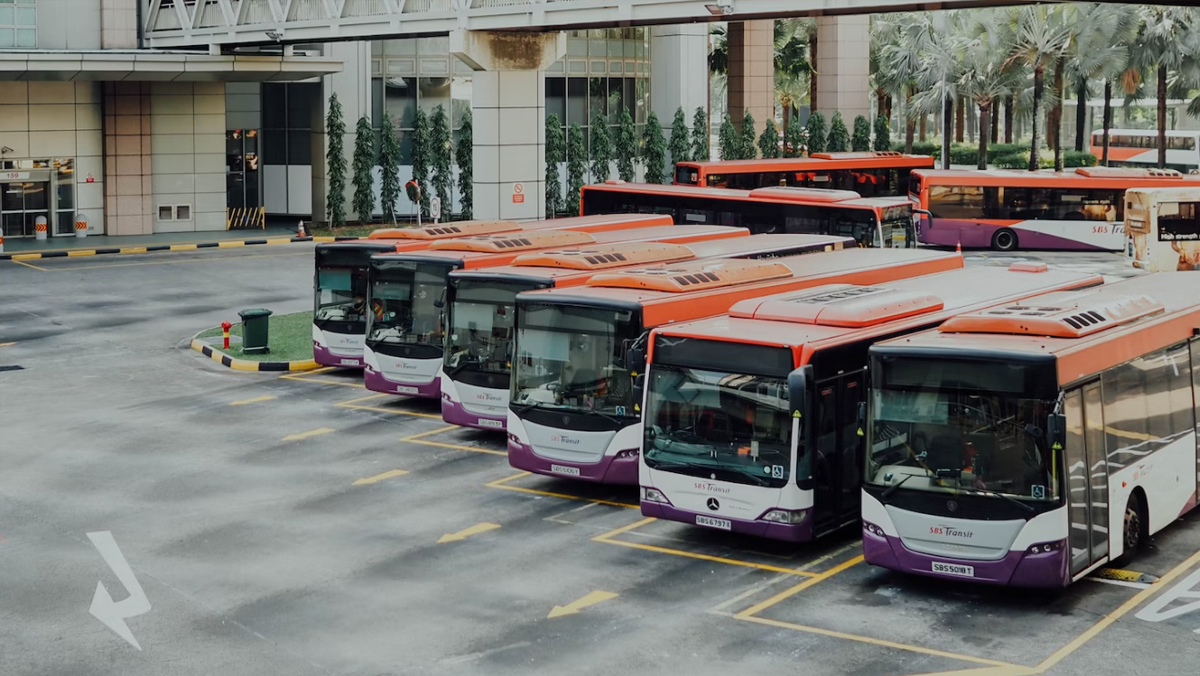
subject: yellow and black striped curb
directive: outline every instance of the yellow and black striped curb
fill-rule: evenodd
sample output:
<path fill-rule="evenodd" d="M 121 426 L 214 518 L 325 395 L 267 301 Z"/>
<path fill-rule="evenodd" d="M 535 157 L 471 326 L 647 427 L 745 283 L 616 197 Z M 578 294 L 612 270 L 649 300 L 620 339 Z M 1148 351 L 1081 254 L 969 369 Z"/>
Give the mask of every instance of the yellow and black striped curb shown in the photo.
<path fill-rule="evenodd" d="M 197 339 L 192 339 L 190 346 L 193 350 L 198 351 L 223 366 L 242 371 L 304 371 L 319 368 L 315 360 L 287 361 L 257 361 L 237 359 L 230 356 Z"/>
<path fill-rule="evenodd" d="M 309 237 L 287 237 L 244 240 L 225 240 L 201 243 L 115 247 L 23 253 L 0 253 L 0 260 L 22 261 L 49 258 L 72 257 L 82 257 L 109 254 L 137 254 L 194 251 L 199 249 L 220 248 L 230 248 L 257 245 L 286 244 L 304 242 L 330 242 L 356 239 L 355 237 L 341 236 Z"/>

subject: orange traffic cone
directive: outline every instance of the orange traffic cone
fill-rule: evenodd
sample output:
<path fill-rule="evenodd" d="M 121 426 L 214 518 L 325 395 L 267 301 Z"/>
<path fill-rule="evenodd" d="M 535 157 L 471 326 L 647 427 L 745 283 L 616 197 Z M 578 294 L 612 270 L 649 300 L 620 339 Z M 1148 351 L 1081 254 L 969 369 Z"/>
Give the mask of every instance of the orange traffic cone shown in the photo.
<path fill-rule="evenodd" d="M 3 253 L 4 246 L 3 245 L 4 240 L 3 238 L 3 234 L 4 233 L 0 232 L 0 253 Z"/>
<path fill-rule="evenodd" d="M 307 236 L 302 219 L 298 222 L 297 237 L 305 237 Z"/>
<path fill-rule="evenodd" d="M 956 252 L 960 254 L 962 253 L 961 242 L 958 242 L 956 246 Z"/>

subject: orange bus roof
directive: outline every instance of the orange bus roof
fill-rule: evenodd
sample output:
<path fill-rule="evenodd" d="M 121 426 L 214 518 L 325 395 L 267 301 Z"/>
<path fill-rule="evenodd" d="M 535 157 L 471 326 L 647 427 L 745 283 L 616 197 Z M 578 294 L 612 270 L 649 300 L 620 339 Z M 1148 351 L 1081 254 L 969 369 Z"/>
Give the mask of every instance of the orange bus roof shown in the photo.
<path fill-rule="evenodd" d="M 678 166 L 701 169 L 707 174 L 775 172 L 802 170 L 823 170 L 865 168 L 917 167 L 933 167 L 935 162 L 933 156 L 917 155 L 909 155 L 893 152 L 845 152 L 841 153 L 816 153 L 806 158 L 775 158 L 750 160 L 702 161 L 692 161 L 680 162 Z"/>
<path fill-rule="evenodd" d="M 1200 325 L 1200 281 L 1193 272 L 1161 272 L 1132 278 L 1081 291 L 1051 293 L 1027 298 L 1017 306 L 1039 314 L 1028 316 L 1043 323 L 1052 316 L 1051 309 L 1070 317 L 1073 311 L 1103 314 L 1107 311 L 1116 311 L 1097 324 L 1105 328 L 1078 332 L 1077 336 L 1016 333 L 953 332 L 954 322 L 962 329 L 974 328 L 965 320 L 951 319 L 948 327 L 931 330 L 886 342 L 888 346 L 934 350 L 941 356 L 952 352 L 1025 355 L 1046 355 L 1055 357 L 1059 383 L 1064 386 L 1140 356 L 1189 339 Z M 1123 322 L 1114 318 L 1125 312 L 1132 313 Z M 1056 333 L 1068 334 L 1060 329 Z"/>
<path fill-rule="evenodd" d="M 724 312 L 736 302 L 769 294 L 813 287 L 831 283 L 876 284 L 909 277 L 961 268 L 964 260 L 958 253 L 920 249 L 849 249 L 843 251 L 790 256 L 761 261 L 786 267 L 791 271 L 790 276 L 683 292 L 658 290 L 653 288 L 606 287 L 594 284 L 601 275 L 592 278 L 585 286 L 566 289 L 552 289 L 524 292 L 518 296 L 520 301 L 640 309 L 645 325 L 650 326 L 705 317 Z M 669 267 L 693 271 L 703 271 L 706 261 L 690 261 Z"/>
<path fill-rule="evenodd" d="M 560 268 L 583 271 L 652 263 L 665 263 L 691 259 L 694 255 L 691 250 L 684 245 L 659 242 L 626 242 L 599 247 L 571 250 L 562 250 L 523 254 L 512 261 L 511 265 L 519 267 L 541 267 Z"/>
<path fill-rule="evenodd" d="M 1129 168 L 1094 168 L 1078 168 L 1074 173 L 1058 173 L 1050 171 L 1033 172 L 1010 170 L 914 170 L 913 175 L 920 177 L 922 188 L 933 185 L 996 187 L 1051 187 L 1068 188 L 1073 186 L 1103 189 L 1125 189 L 1137 185 L 1146 186 L 1191 184 L 1200 185 L 1200 176 L 1185 176 L 1173 171 L 1153 170 Z"/>
<path fill-rule="evenodd" d="M 869 208 L 889 206 L 900 206 L 912 204 L 907 196 L 883 197 L 871 198 L 871 203 L 862 203 L 858 193 L 851 191 L 799 188 L 762 188 L 751 191 L 744 190 L 677 185 L 667 185 L 636 183 L 622 183 L 620 184 L 595 184 L 583 186 L 581 198 L 585 200 L 588 192 L 614 192 L 640 194 L 652 194 L 775 203 L 799 203 L 820 204 L 829 202 L 829 198 L 819 199 L 804 199 L 797 194 L 791 192 L 787 198 L 765 191 L 786 190 L 800 190 L 827 193 L 848 193 L 851 198 L 835 202 L 836 206 L 850 206 L 854 208 Z"/>
<path fill-rule="evenodd" d="M 368 235 L 367 239 L 411 239 L 434 240 L 448 238 L 489 234 L 520 230 L 521 226 L 517 222 L 496 220 L 472 220 L 415 228 L 392 228 L 375 230 Z"/>
<path fill-rule="evenodd" d="M 466 238 L 436 242 L 424 251 L 388 253 L 378 255 L 384 260 L 408 260 L 430 262 L 451 262 L 464 268 L 489 267 L 507 264 L 524 252 L 601 244 L 659 241 L 682 243 L 749 237 L 749 231 L 744 228 L 709 225 L 680 225 L 592 232 L 564 231 L 539 231 L 503 234 L 476 238 Z"/>
<path fill-rule="evenodd" d="M 768 260 L 746 260 L 734 259 L 718 261 L 696 261 L 671 267 L 642 268 L 621 272 L 602 273 L 591 278 L 587 284 L 591 286 L 644 289 L 675 293 L 745 284 L 792 276 L 792 270 L 785 265 Z"/>
<path fill-rule="evenodd" d="M 1103 278 L 1095 274 L 1054 270 L 1031 274 L 1010 268 L 993 267 L 965 268 L 866 286 L 836 284 L 810 288 L 807 292 L 791 292 L 755 298 L 735 304 L 727 315 L 661 326 L 653 334 L 731 342 L 791 347 L 796 353 L 796 366 L 806 363 L 816 351 L 854 341 L 889 335 L 934 324 L 964 310 L 1018 300 L 1051 290 L 1080 288 L 1102 284 Z"/>
<path fill-rule="evenodd" d="M 842 202 L 848 200 L 860 199 L 861 195 L 855 191 L 843 190 L 780 186 L 752 189 L 749 196 L 756 198 L 774 199 L 786 201 L 807 202 Z"/>

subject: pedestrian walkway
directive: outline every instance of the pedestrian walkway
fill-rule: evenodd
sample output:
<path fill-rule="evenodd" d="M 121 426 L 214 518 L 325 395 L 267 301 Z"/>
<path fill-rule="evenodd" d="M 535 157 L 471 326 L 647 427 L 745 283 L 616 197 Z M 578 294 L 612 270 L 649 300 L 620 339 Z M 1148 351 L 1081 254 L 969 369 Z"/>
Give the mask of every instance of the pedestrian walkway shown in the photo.
<path fill-rule="evenodd" d="M 270 227 L 264 230 L 241 230 L 202 232 L 170 233 L 136 236 L 92 236 L 82 239 L 62 237 L 39 241 L 35 239 L 6 240 L 0 260 L 28 260 L 44 258 L 86 256 L 106 254 L 137 254 L 188 251 L 199 249 L 314 241 L 321 242 L 354 238 L 350 237 L 298 237 L 294 230 L 277 227 Z"/>

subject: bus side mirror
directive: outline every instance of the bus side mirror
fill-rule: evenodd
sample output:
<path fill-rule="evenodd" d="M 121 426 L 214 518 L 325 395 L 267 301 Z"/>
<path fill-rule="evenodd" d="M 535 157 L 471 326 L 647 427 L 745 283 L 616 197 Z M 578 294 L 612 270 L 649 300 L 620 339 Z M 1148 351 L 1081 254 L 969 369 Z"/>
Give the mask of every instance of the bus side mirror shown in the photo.
<path fill-rule="evenodd" d="M 791 372 L 788 377 L 788 385 L 789 407 L 792 419 L 800 419 L 803 424 L 808 419 L 810 406 L 809 393 L 809 384 L 812 378 L 812 368 L 809 364 Z"/>
<path fill-rule="evenodd" d="M 1064 414 L 1059 413 L 1053 413 L 1048 416 L 1047 420 L 1046 439 L 1051 448 L 1057 450 L 1062 450 L 1065 446 L 1066 423 Z"/>
<path fill-rule="evenodd" d="M 632 393 L 634 404 L 634 411 L 640 412 L 644 396 L 646 377 L 644 372 L 640 372 L 633 378 L 632 389 Z"/>
<path fill-rule="evenodd" d="M 812 365 L 805 365 L 791 372 L 788 377 L 788 398 L 790 413 L 792 420 L 792 434 L 797 436 L 792 441 L 792 446 L 796 451 L 796 476 L 800 487 L 807 490 L 812 488 L 810 460 L 812 456 L 810 438 L 813 402 L 810 394 L 814 379 Z"/>
<path fill-rule="evenodd" d="M 646 363 L 646 354 L 644 349 L 631 347 L 626 350 L 626 366 L 631 373 L 640 375 L 644 372 Z"/>

